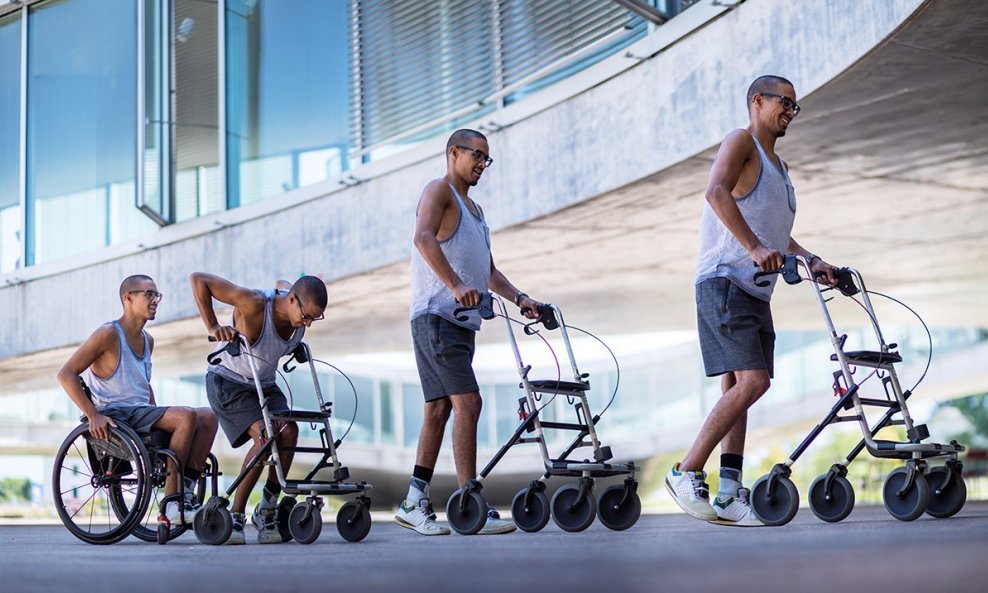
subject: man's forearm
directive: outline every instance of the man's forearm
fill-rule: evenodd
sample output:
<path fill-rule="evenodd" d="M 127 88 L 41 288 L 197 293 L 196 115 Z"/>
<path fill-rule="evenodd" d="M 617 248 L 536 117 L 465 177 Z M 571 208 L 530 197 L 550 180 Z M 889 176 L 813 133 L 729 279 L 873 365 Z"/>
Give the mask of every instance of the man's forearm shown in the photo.
<path fill-rule="evenodd" d="M 437 240 L 433 237 L 418 238 L 414 245 L 426 262 L 441 281 L 451 290 L 462 283 L 462 281 L 453 269 L 441 249 Z"/>

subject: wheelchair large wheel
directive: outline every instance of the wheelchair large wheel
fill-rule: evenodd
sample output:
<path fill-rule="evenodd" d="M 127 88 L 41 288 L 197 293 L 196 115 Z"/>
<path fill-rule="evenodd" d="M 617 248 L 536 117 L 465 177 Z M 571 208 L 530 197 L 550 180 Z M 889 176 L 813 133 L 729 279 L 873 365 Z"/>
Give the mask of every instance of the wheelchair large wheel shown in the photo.
<path fill-rule="evenodd" d="M 539 490 L 532 491 L 531 487 L 526 487 L 517 493 L 512 502 L 512 518 L 518 528 L 526 532 L 538 532 L 546 526 L 550 519 L 550 502 L 545 493 Z"/>
<path fill-rule="evenodd" d="M 486 523 L 488 515 L 488 506 L 482 495 L 476 490 L 460 488 L 455 491 L 448 500 L 446 508 L 448 522 L 454 531 L 462 535 L 473 535 L 479 532 Z M 464 498 L 461 509 L 461 496 Z"/>
<path fill-rule="evenodd" d="M 756 517 L 766 525 L 773 526 L 781 526 L 791 521 L 797 513 L 799 505 L 799 493 L 792 481 L 786 477 L 780 476 L 775 478 L 771 493 L 768 486 L 771 474 L 767 474 L 756 481 L 750 493 L 750 502 Z"/>
<path fill-rule="evenodd" d="M 597 498 L 597 511 L 600 522 L 609 529 L 616 531 L 623 531 L 635 525 L 641 515 L 641 503 L 637 492 L 633 489 L 626 495 L 626 487 L 622 484 L 614 484 L 604 489 Z"/>
<path fill-rule="evenodd" d="M 947 477 L 948 472 L 946 466 L 938 466 L 930 469 L 926 477 L 931 492 L 925 513 L 935 518 L 948 518 L 959 512 L 966 502 L 967 491 L 965 482 L 962 476 L 956 472 L 952 472 L 949 481 Z"/>
<path fill-rule="evenodd" d="M 73 535 L 83 541 L 93 544 L 113 544 L 127 537 L 148 508 L 151 491 L 147 482 L 147 468 L 151 466 L 148 455 L 140 440 L 128 426 L 107 427 L 112 437 L 107 441 L 92 438 L 87 423 L 76 427 L 64 440 L 55 456 L 52 478 L 54 503 L 60 519 Z M 123 500 L 127 511 L 118 516 L 112 505 L 112 500 Z"/>
<path fill-rule="evenodd" d="M 853 488 L 849 481 L 841 476 L 836 476 L 831 480 L 829 493 L 826 489 L 826 481 L 829 474 L 822 474 L 812 484 L 808 495 L 810 508 L 814 514 L 820 519 L 827 522 L 839 522 L 848 516 L 853 509 L 855 502 L 855 496 Z"/>
<path fill-rule="evenodd" d="M 593 522 L 597 513 L 597 506 L 596 501 L 591 492 L 586 492 L 581 499 L 580 486 L 574 483 L 569 483 L 561 487 L 556 491 L 551 500 L 552 518 L 561 529 L 568 532 L 579 532 L 588 528 Z"/>
<path fill-rule="evenodd" d="M 299 544 L 309 544 L 315 541 L 319 537 L 322 526 L 322 521 L 320 512 L 318 508 L 314 506 L 305 518 L 307 508 L 312 505 L 306 502 L 301 502 L 296 505 L 289 514 L 289 520 L 288 524 L 291 535 Z"/>
<path fill-rule="evenodd" d="M 342 506 L 338 512 L 337 517 L 337 529 L 342 538 L 349 542 L 358 542 L 364 539 L 370 531 L 372 522 L 369 507 L 370 500 L 364 501 L 349 501 Z"/>
<path fill-rule="evenodd" d="M 930 496 L 930 490 L 925 476 L 921 472 L 916 472 L 914 482 L 908 490 L 900 495 L 899 492 L 907 481 L 908 471 L 905 467 L 899 467 L 888 474 L 883 486 L 883 500 L 887 510 L 894 517 L 902 521 L 912 521 L 922 515 L 926 509 Z"/>

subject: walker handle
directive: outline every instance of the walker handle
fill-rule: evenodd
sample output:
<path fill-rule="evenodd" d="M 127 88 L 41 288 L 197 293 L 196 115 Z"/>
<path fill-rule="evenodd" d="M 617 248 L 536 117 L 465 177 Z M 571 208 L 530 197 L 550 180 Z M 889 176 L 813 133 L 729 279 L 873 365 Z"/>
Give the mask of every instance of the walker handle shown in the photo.
<path fill-rule="evenodd" d="M 453 310 L 453 314 L 454 318 L 459 321 L 465 321 L 470 320 L 468 316 L 461 314 L 467 311 L 476 310 L 483 319 L 493 319 L 495 315 L 493 308 L 493 301 L 490 292 L 485 292 L 480 295 L 480 301 L 476 306 L 459 307 Z"/>
<path fill-rule="evenodd" d="M 225 352 L 229 353 L 233 358 L 241 354 L 241 343 L 240 345 L 239 334 L 237 339 L 229 341 L 224 347 L 207 355 L 207 361 L 209 365 L 217 365 L 219 362 L 219 355 Z M 210 342 L 217 342 L 217 339 L 211 335 L 206 338 Z"/>
<path fill-rule="evenodd" d="M 753 276 L 753 281 L 756 286 L 761 287 L 769 287 L 770 281 L 761 279 L 775 274 L 781 274 L 786 283 L 791 284 L 798 284 L 802 279 L 799 273 L 797 256 L 793 254 L 788 254 L 784 256 L 784 262 L 782 267 L 776 270 L 770 271 L 758 271 Z M 753 262 L 754 267 L 758 267 L 758 262 Z"/>

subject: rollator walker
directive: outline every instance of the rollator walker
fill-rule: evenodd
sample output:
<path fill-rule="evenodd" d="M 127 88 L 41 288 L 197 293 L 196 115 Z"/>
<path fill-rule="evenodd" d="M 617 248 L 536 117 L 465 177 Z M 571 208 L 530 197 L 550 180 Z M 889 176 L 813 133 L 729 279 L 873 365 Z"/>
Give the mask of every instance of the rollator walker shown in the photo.
<path fill-rule="evenodd" d="M 279 502 L 276 513 L 278 529 L 283 541 L 294 540 L 302 544 L 312 543 L 319 537 L 322 527 L 321 510 L 324 505 L 323 495 L 358 495 L 355 499 L 345 503 L 337 513 L 337 530 L 346 541 L 357 542 L 365 538 L 371 528 L 370 499 L 367 494 L 372 488 L 371 484 L 347 482 L 350 472 L 340 462 L 336 452 L 342 441 L 334 441 L 330 424 L 333 403 L 324 401 L 310 348 L 304 341 L 299 344 L 282 367 L 286 373 L 294 371 L 293 361 L 303 364 L 308 363 L 319 411 L 294 410 L 277 414 L 271 412 L 258 377 L 257 367 L 248 340 L 241 334 L 221 349 L 209 355 L 208 360 L 212 366 L 217 355 L 224 351 L 233 356 L 247 356 L 254 384 L 261 407 L 264 425 L 263 447 L 251 458 L 223 496 L 212 496 L 194 518 L 194 532 L 203 544 L 222 545 L 230 536 L 232 529 L 232 516 L 228 508 L 230 497 L 248 473 L 258 465 L 273 465 L 283 492 L 287 495 Z M 306 422 L 319 429 L 320 447 L 279 448 L 276 442 L 275 422 Z M 280 451 L 320 454 L 319 458 L 303 479 L 286 479 L 279 455 Z M 317 473 L 325 468 L 332 471 L 332 480 L 315 479 Z M 300 502 L 295 496 L 306 496 Z"/>
<path fill-rule="evenodd" d="M 635 476 L 639 468 L 633 463 L 609 463 L 612 456 L 610 447 L 601 445 L 596 427 L 601 417 L 592 415 L 588 402 L 589 374 L 579 372 L 561 310 L 552 304 L 539 306 L 540 322 L 547 330 L 559 329 L 573 375 L 573 381 L 529 379 L 531 367 L 523 362 L 513 330 L 512 323 L 502 298 L 484 292 L 479 306 L 459 308 L 453 314 L 459 317 L 464 310 L 477 309 L 483 319 L 503 317 L 524 393 L 519 402 L 520 425 L 477 476 L 452 494 L 446 505 L 447 518 L 451 527 L 460 534 L 469 535 L 477 533 L 486 523 L 488 506 L 481 493 L 482 483 L 511 447 L 525 443 L 539 444 L 545 469 L 544 474 L 517 493 L 512 502 L 512 518 L 520 529 L 527 532 L 537 532 L 546 526 L 551 517 L 561 529 L 571 532 L 586 530 L 597 516 L 605 526 L 613 530 L 625 530 L 634 525 L 640 516 L 641 508 Z M 541 410 L 557 396 L 565 396 L 576 412 L 576 422 L 542 421 Z M 557 457 L 550 454 L 545 437 L 546 428 L 576 432 L 572 442 Z M 623 483 L 609 486 L 594 498 L 594 478 L 628 475 Z M 554 476 L 578 478 L 557 489 L 550 502 L 545 492 L 547 479 Z M 572 460 L 568 457 L 580 447 L 592 447 L 593 459 Z M 526 334 L 534 334 L 533 323 L 525 325 Z"/>
<path fill-rule="evenodd" d="M 804 439 L 785 462 L 775 465 L 771 471 L 757 480 L 752 488 L 750 500 L 756 516 L 767 525 L 775 526 L 787 524 L 796 515 L 799 504 L 799 493 L 790 478 L 793 465 L 815 438 L 829 425 L 844 422 L 858 422 L 863 438 L 842 461 L 837 463 L 812 483 L 809 495 L 810 510 L 820 519 L 829 522 L 838 522 L 847 517 L 853 509 L 855 500 L 853 487 L 846 478 L 848 465 L 865 449 L 875 458 L 904 460 L 904 465 L 893 470 L 885 479 L 882 490 L 885 507 L 892 516 L 903 521 L 912 521 L 924 513 L 936 518 L 950 517 L 960 511 L 966 500 L 966 487 L 958 454 L 966 449 L 955 441 L 946 444 L 922 442 L 931 436 L 925 424 L 916 424 L 906 405 L 912 390 L 903 391 L 894 365 L 903 361 L 896 344 L 886 344 L 862 276 L 856 269 L 846 267 L 835 270 L 838 282 L 834 288 L 814 282 L 808 262 L 801 256 L 787 255 L 780 271 L 754 273 L 756 285 L 767 286 L 764 276 L 779 273 L 788 284 L 796 284 L 808 279 L 822 312 L 834 350 L 830 358 L 841 367 L 834 374 L 834 393 L 839 399 L 824 418 Z M 835 289 L 848 298 L 860 294 L 878 342 L 878 350 L 844 351 L 847 334 L 838 335 L 828 309 L 824 293 Z M 876 434 L 887 426 L 904 426 L 908 440 L 903 442 L 875 439 Z M 862 385 L 874 377 L 878 377 L 885 396 L 878 398 L 861 396 Z M 882 408 L 887 410 L 873 426 L 865 415 L 865 407 Z M 874 369 L 859 382 L 854 375 L 859 368 Z M 945 458 L 944 465 L 929 466 L 927 460 Z"/>

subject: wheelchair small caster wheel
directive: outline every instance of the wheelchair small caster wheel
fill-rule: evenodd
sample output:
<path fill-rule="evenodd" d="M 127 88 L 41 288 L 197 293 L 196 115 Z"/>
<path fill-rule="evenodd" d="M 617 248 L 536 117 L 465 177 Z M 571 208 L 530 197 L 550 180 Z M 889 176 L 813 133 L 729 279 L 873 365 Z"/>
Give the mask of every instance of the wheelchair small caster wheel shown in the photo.
<path fill-rule="evenodd" d="M 778 474 L 772 481 L 772 474 L 767 474 L 756 481 L 750 493 L 750 503 L 757 518 L 767 526 L 781 526 L 791 521 L 797 513 L 799 505 L 799 494 L 797 488 L 789 478 Z M 771 491 L 769 486 L 771 480 Z"/>
<path fill-rule="evenodd" d="M 546 526 L 550 519 L 550 505 L 549 500 L 545 493 L 541 490 L 530 487 L 526 487 L 517 493 L 512 502 L 512 517 L 517 527 L 526 532 L 538 532 Z"/>
<path fill-rule="evenodd" d="M 938 466 L 930 469 L 926 476 L 930 491 L 929 501 L 925 512 L 933 518 L 948 518 L 959 512 L 966 502 L 967 492 L 965 481 L 959 472 L 955 470 L 948 473 L 948 468 L 944 466 Z"/>
<path fill-rule="evenodd" d="M 486 523 L 488 515 L 488 506 L 485 500 L 476 487 L 471 484 L 455 491 L 448 500 L 446 508 L 448 522 L 454 531 L 462 535 L 472 535 L 478 533 Z"/>
<path fill-rule="evenodd" d="M 297 503 L 296 497 L 286 496 L 281 499 L 278 504 L 276 513 L 277 519 L 277 525 L 279 533 L 283 542 L 288 542 L 292 540 L 292 535 L 288 526 L 289 516 L 292 510 Z"/>
<path fill-rule="evenodd" d="M 632 485 L 616 484 L 607 487 L 599 495 L 597 501 L 597 511 L 600 522 L 609 529 L 616 531 L 623 531 L 635 525 L 641 515 L 641 501 L 636 491 L 637 483 Z"/>
<path fill-rule="evenodd" d="M 171 529 L 167 523 L 160 523 L 157 525 L 156 540 L 159 545 L 164 545 L 168 543 Z"/>
<path fill-rule="evenodd" d="M 369 533 L 372 522 L 369 508 L 370 500 L 365 498 L 354 501 L 349 501 L 340 508 L 337 515 L 337 529 L 342 538 L 349 542 L 358 542 L 364 539 Z"/>
<path fill-rule="evenodd" d="M 221 545 L 227 541 L 232 533 L 233 521 L 232 515 L 226 507 L 227 501 L 223 500 L 220 504 L 206 503 L 212 507 L 200 510 L 195 516 L 193 522 L 194 533 L 201 543 L 208 545 Z"/>
<path fill-rule="evenodd" d="M 301 544 L 309 544 L 315 541 L 319 537 L 322 526 L 322 520 L 318 503 L 300 502 L 291 511 L 289 515 L 288 525 L 290 533 L 295 540 Z"/>
<path fill-rule="evenodd" d="M 829 485 L 829 492 L 827 486 L 827 478 L 832 474 L 828 473 L 817 477 L 810 487 L 808 495 L 810 508 L 816 517 L 827 522 L 838 522 L 846 518 L 852 512 L 855 502 L 855 495 L 852 484 L 843 476 L 832 476 Z"/>
<path fill-rule="evenodd" d="M 561 529 L 568 532 L 579 532 L 588 528 L 596 518 L 597 508 L 596 500 L 588 488 L 581 489 L 581 485 L 570 483 L 561 487 L 556 491 L 551 500 L 552 518 Z"/>
<path fill-rule="evenodd" d="M 902 521 L 913 521 L 924 513 L 930 498 L 930 490 L 925 476 L 918 470 L 914 472 L 913 483 L 903 492 L 909 478 L 909 470 L 905 467 L 900 467 L 889 473 L 883 486 L 883 500 L 887 510 L 895 518 Z"/>

